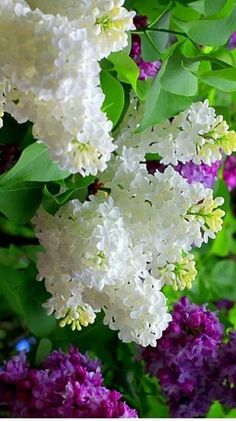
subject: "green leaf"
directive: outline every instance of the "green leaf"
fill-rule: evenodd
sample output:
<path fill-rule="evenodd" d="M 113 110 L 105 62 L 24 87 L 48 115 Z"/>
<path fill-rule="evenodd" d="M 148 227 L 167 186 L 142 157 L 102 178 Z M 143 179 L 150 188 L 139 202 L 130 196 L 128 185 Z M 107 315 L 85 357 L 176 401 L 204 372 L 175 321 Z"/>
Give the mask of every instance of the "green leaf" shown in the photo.
<path fill-rule="evenodd" d="M 228 0 L 213 0 L 215 1 L 209 0 L 205 0 L 204 3 L 205 3 L 204 14 L 208 16 L 208 15 L 212 15 L 216 13 L 222 9 L 225 5 L 227 1 Z"/>
<path fill-rule="evenodd" d="M 157 378 L 152 377 L 145 375 L 140 379 L 140 389 L 142 410 L 140 414 L 141 418 L 167 418 L 169 415 L 169 410 L 168 406 L 163 397 L 161 391 Z"/>
<path fill-rule="evenodd" d="M 45 210 L 52 215 L 53 215 L 57 212 L 60 207 L 60 205 L 57 200 L 55 196 L 49 191 L 47 186 L 44 186 L 43 190 L 42 205 Z"/>
<path fill-rule="evenodd" d="M 21 248 L 23 252 L 32 262 L 36 263 L 37 261 L 37 256 L 39 252 L 43 251 L 43 247 L 40 245 L 25 245 L 27 246 L 22 246 L 22 248 Z"/>
<path fill-rule="evenodd" d="M 162 53 L 166 51 L 169 41 L 169 34 L 168 32 L 164 32 L 152 31 L 150 35 L 158 50 Z M 170 25 L 170 13 L 166 13 L 159 19 L 153 25 L 152 23 L 149 27 L 156 29 L 164 29 L 168 30 Z"/>
<path fill-rule="evenodd" d="M 21 150 L 23 150 L 27 148 L 29 146 L 35 143 L 36 141 L 36 140 L 33 136 L 33 123 L 30 123 L 29 121 L 27 131 L 25 134 L 25 135 L 21 141 L 20 146 L 21 144 Z"/>
<path fill-rule="evenodd" d="M 63 186 L 63 190 L 66 190 L 61 194 L 58 189 L 59 188 L 58 184 L 52 183 L 46 186 L 44 186 L 42 203 L 45 210 L 53 215 L 59 208 L 70 200 L 74 199 L 78 199 L 82 202 L 84 202 L 88 195 L 88 186 L 92 184 L 96 177 L 91 175 L 83 178 L 80 174 L 76 174 L 66 180 Z"/>
<path fill-rule="evenodd" d="M 224 202 L 222 206 L 221 204 L 221 209 L 222 209 L 226 212 L 228 212 L 230 209 L 230 195 L 227 187 L 226 184 L 223 179 L 222 173 L 222 169 L 220 169 L 219 172 L 218 179 L 216 184 L 214 187 L 214 196 L 221 196 L 224 198 Z"/>
<path fill-rule="evenodd" d="M 153 41 L 151 36 L 152 32 L 150 31 L 149 31 L 141 34 L 141 46 L 142 58 L 147 61 L 153 61 L 158 60 L 161 58 L 161 54 L 156 45 Z"/>
<path fill-rule="evenodd" d="M 161 87 L 160 80 L 165 70 L 165 65 L 163 64 L 154 82 L 152 89 L 149 94 L 146 100 L 145 105 L 144 115 L 139 129 L 140 131 L 154 124 L 157 124 L 168 118 L 173 116 L 181 111 L 185 110 L 192 102 L 192 98 L 171 93 Z"/>
<path fill-rule="evenodd" d="M 207 53 L 206 54 L 205 49 L 199 49 L 192 41 L 188 39 L 182 45 L 181 51 L 184 56 L 185 57 L 191 61 L 209 61 L 215 63 L 219 66 L 221 67 L 234 66 L 235 64 L 235 58 L 231 51 L 228 50 L 223 47 L 218 48 L 214 51 L 215 50 L 211 49 L 211 52 Z"/>
<path fill-rule="evenodd" d="M 7 185 L 7 186 L 20 183 L 27 181 L 38 182 L 44 182 L 56 180 L 60 180 L 66 178 L 70 175 L 69 172 L 60 170 L 56 163 L 51 160 L 49 156 L 48 149 L 44 144 L 34 143 L 26 148 L 23 152 L 20 158 L 14 167 L 0 177 L 0 186 Z"/>
<path fill-rule="evenodd" d="M 215 191 L 215 196 L 223 196 L 225 201 L 221 208 L 225 210 L 226 214 L 224 218 L 222 230 L 217 234 L 216 239 L 212 242 L 211 253 L 217 255 L 221 257 L 225 257 L 231 253 L 235 255 L 236 247 L 236 242 L 234 236 L 236 229 L 236 220 L 233 216 L 230 210 L 230 196 L 225 184 L 223 181 L 218 179 L 218 185 Z"/>
<path fill-rule="evenodd" d="M 213 70 L 209 72 L 204 73 L 199 76 L 202 81 L 209 85 L 225 92 L 234 92 L 236 89 L 236 69 L 234 68 L 226 68 L 228 69 L 218 70 Z"/>
<path fill-rule="evenodd" d="M 147 61 L 152 61 L 160 59 L 162 53 L 166 51 L 168 45 L 169 39 L 169 32 L 160 32 L 151 30 L 153 29 L 168 29 L 170 22 L 170 14 L 166 12 L 160 19 L 149 26 L 151 29 L 149 32 L 148 27 L 145 33 L 141 35 L 141 44 L 142 58 Z"/>
<path fill-rule="evenodd" d="M 225 259 L 217 262 L 212 271 L 211 276 L 212 288 L 215 293 L 221 298 L 232 300 L 236 300 L 236 281 L 235 283 L 236 275 L 236 262 L 231 260 Z"/>
<path fill-rule="evenodd" d="M 43 198 L 42 203 L 45 210 L 51 214 L 55 214 L 60 207 L 61 206 L 65 204 L 69 201 L 73 199 L 79 199 L 83 203 L 86 199 L 88 195 L 88 189 L 86 188 L 77 187 L 72 189 L 70 189 L 63 193 L 55 196 L 51 194 L 47 187 L 48 186 L 45 186 L 43 192 Z"/>
<path fill-rule="evenodd" d="M 101 70 L 110 71 L 114 70 L 114 66 L 113 65 L 107 58 L 103 58 L 100 62 L 100 66 Z"/>
<path fill-rule="evenodd" d="M 48 297 L 48 293 L 46 293 L 43 282 L 36 281 L 36 272 L 35 267 L 32 263 L 25 271 L 20 271 L 0 265 L 0 292 L 14 313 L 18 314 L 23 320 L 27 327 L 34 335 L 42 337 L 46 336 L 55 328 L 56 322 L 54 316 L 48 316 L 42 306 Z"/>
<path fill-rule="evenodd" d="M 46 336 L 52 332 L 56 325 L 56 320 L 54 316 L 47 316 L 46 311 L 41 305 L 48 299 L 48 294 L 45 289 L 43 282 L 36 281 L 36 271 L 34 265 L 32 264 L 25 273 L 24 283 L 22 283 L 19 293 L 23 309 L 24 309 L 24 319 L 26 324 L 28 328 L 34 336 L 42 337 Z"/>
<path fill-rule="evenodd" d="M 232 409 L 227 413 L 228 414 L 223 417 L 228 418 L 235 419 L 236 417 L 236 408 Z"/>
<path fill-rule="evenodd" d="M 42 196 L 42 188 L 40 185 L 36 185 L 32 183 L 24 183 L 17 185 L 11 185 L 7 187 L 0 186 L 0 211 L 8 218 L 14 222 L 18 224 L 24 224 L 32 218 L 40 204 Z"/>
<path fill-rule="evenodd" d="M 71 188 L 83 188 L 87 187 L 92 183 L 94 182 L 95 178 L 95 176 L 91 175 L 84 177 L 83 178 L 80 174 L 76 174 L 72 176 L 72 178 L 66 181 L 66 187 Z"/>
<path fill-rule="evenodd" d="M 172 308 L 173 304 L 175 304 L 178 300 L 182 294 L 182 291 L 174 291 L 172 287 L 168 285 L 165 285 L 162 290 L 167 299 L 168 307 L 170 309 Z"/>
<path fill-rule="evenodd" d="M 117 124 L 124 108 L 125 98 L 123 87 L 119 81 L 109 73 L 106 71 L 102 71 L 100 74 L 100 80 L 102 89 L 105 96 L 105 100 L 103 104 L 102 109 L 106 114 L 109 120 L 111 120 L 114 126 Z"/>
<path fill-rule="evenodd" d="M 71 327 L 69 326 L 62 328 L 57 324 L 55 329 L 51 332 L 50 337 L 53 343 L 56 342 L 58 347 L 68 346 L 68 344 L 72 343 L 77 346 L 78 346 L 81 352 L 87 352 L 95 354 L 99 358 L 105 363 L 113 364 L 112 355 L 111 349 L 114 349 L 113 342 L 114 338 L 117 338 L 117 333 L 110 330 L 106 325 L 105 327 L 102 321 L 104 316 L 102 313 L 98 313 L 95 322 L 87 327 L 82 329 L 80 332 L 76 331 L 72 331 Z"/>
<path fill-rule="evenodd" d="M 21 316 L 24 314 L 24 310 L 22 304 L 19 293 L 21 287 L 25 280 L 24 273 L 6 266 L 0 265 L 0 292 L 11 308 L 13 312 Z"/>
<path fill-rule="evenodd" d="M 228 40 L 232 32 L 236 30 L 236 5 L 232 11 L 230 15 L 225 17 L 221 19 L 209 20 L 211 19 L 204 19 L 187 22 L 175 18 L 174 20 L 178 27 L 182 30 L 187 33 L 188 36 L 197 43 L 205 45 L 214 46 L 220 46 L 225 44 Z"/>
<path fill-rule="evenodd" d="M 229 254 L 230 248 L 230 239 L 229 234 L 227 228 L 224 223 L 222 230 L 217 234 L 216 238 L 213 242 L 212 244 L 211 253 L 221 257 L 225 257 Z"/>
<path fill-rule="evenodd" d="M 3 215 L 0 214 L 0 231 L 2 231 L 7 237 L 11 236 L 16 237 L 21 237 L 29 239 L 33 239 L 35 236 L 31 225 L 25 226 L 19 225 L 8 219 Z"/>
<path fill-rule="evenodd" d="M 152 78 L 149 78 L 145 80 L 138 80 L 137 83 L 137 94 L 139 98 L 139 99 L 144 100 L 146 99 L 152 88 L 154 82 Z"/>
<path fill-rule="evenodd" d="M 57 202 L 60 206 L 64 205 L 64 204 L 73 199 L 78 199 L 81 201 L 79 202 L 84 202 L 86 199 L 88 195 L 88 189 L 86 188 L 77 187 L 77 188 L 69 190 L 59 195 L 55 196 L 55 198 Z"/>
<path fill-rule="evenodd" d="M 205 0 L 199 0 L 195 1 L 188 3 L 188 7 L 190 7 L 194 10 L 195 10 L 201 14 L 205 15 Z"/>
<path fill-rule="evenodd" d="M 211 63 L 208 61 L 201 61 L 198 68 L 198 75 L 201 75 L 202 73 L 206 73 L 206 72 L 211 70 Z M 199 84 L 200 90 L 204 89 L 204 95 L 205 97 L 206 85 L 202 86 L 202 84 Z"/>
<path fill-rule="evenodd" d="M 183 0 L 184 1 L 182 1 L 178 3 L 182 3 L 185 5 L 181 5 L 177 3 L 172 11 L 172 16 L 181 20 L 188 21 L 194 21 L 200 18 L 202 11 L 202 7 L 199 12 L 199 3 L 201 2 L 195 2 Z M 194 8 L 193 9 L 193 5 L 195 5 L 198 7 Z"/>
<path fill-rule="evenodd" d="M 162 1 L 158 0 L 158 2 L 151 1 L 137 0 L 126 0 L 125 5 L 126 8 L 130 10 L 130 9 L 138 11 L 138 15 L 143 15 L 148 17 L 150 22 L 151 22 L 159 18 L 167 8 L 171 2 L 169 2 L 166 0 Z"/>
<path fill-rule="evenodd" d="M 148 104 L 145 108 L 144 118 L 143 119 L 140 126 L 140 130 L 144 129 L 154 124 L 157 124 L 168 118 L 169 118 L 175 115 L 189 107 L 192 102 L 192 98 L 173 94 L 164 90 L 165 89 L 160 89 L 156 97 L 156 101 L 153 103 L 151 109 L 152 111 L 149 115 L 148 108 Z"/>
<path fill-rule="evenodd" d="M 36 365 L 40 365 L 50 353 L 52 350 L 52 343 L 50 339 L 46 338 L 42 338 L 39 343 L 37 349 L 36 353 L 35 362 Z"/>
<path fill-rule="evenodd" d="M 222 231 L 224 232 L 224 236 L 227 247 L 228 255 L 230 254 L 235 255 L 236 253 L 236 242 L 235 238 L 236 230 L 236 220 L 235 218 L 230 211 L 228 211 L 225 216 Z M 222 257 L 224 257 L 222 252 L 226 251 L 226 246 L 222 244 L 223 251 L 219 251 L 219 246 L 216 251 L 214 245 L 214 244 L 218 237 L 218 235 L 215 241 L 214 239 L 212 253 L 214 250 L 215 254 L 217 254 Z"/>
<path fill-rule="evenodd" d="M 234 331 L 236 328 L 236 305 L 234 305 L 233 308 L 231 308 L 228 312 L 228 319 L 229 321 L 233 326 Z"/>
<path fill-rule="evenodd" d="M 218 402 L 214 402 L 211 406 L 209 411 L 207 415 L 207 418 L 225 418 L 225 414 L 222 405 Z"/>
<path fill-rule="evenodd" d="M 198 78 L 185 68 L 184 69 L 183 57 L 181 53 L 181 46 L 178 46 L 171 56 L 168 58 L 165 70 L 163 74 L 160 78 L 160 84 L 165 90 L 174 94 L 185 96 L 192 96 L 196 95 L 198 88 Z"/>
<path fill-rule="evenodd" d="M 221 231 L 217 233 L 216 238 L 211 242 L 211 246 L 210 253 L 216 255 L 220 257 L 227 257 L 232 251 L 233 253 L 232 247 L 234 243 L 233 234 L 236 228 L 236 222 L 229 211 L 230 207 L 230 196 L 227 188 L 223 179 L 219 177 L 217 181 L 216 185 L 214 189 L 214 196 L 220 196 L 224 198 L 224 202 L 220 209 L 224 210 L 226 213 L 223 221 L 223 225 Z"/>
<path fill-rule="evenodd" d="M 212 51 L 208 56 L 211 61 L 216 63 L 222 67 L 222 63 L 226 68 L 225 64 L 227 64 L 230 66 L 234 67 L 236 63 L 235 57 L 233 53 L 229 50 L 224 47 L 221 47 L 216 50 L 217 51 Z"/>
<path fill-rule="evenodd" d="M 146 153 L 145 156 L 145 160 L 148 161 L 159 161 L 161 160 L 161 156 L 159 154 L 155 153 Z"/>
<path fill-rule="evenodd" d="M 136 86 L 139 75 L 139 69 L 135 62 L 126 54 L 123 52 L 116 52 L 118 53 L 114 53 L 110 54 L 109 59 L 113 64 L 116 71 L 118 75 L 118 79 L 122 82 L 130 84 L 136 92 Z"/>
<path fill-rule="evenodd" d="M 23 249 L 12 244 L 8 248 L 6 247 L 0 247 L 0 264 L 6 266 L 16 269 L 22 269 L 26 268 L 29 264 L 29 260 L 27 256 L 24 252 Z"/>

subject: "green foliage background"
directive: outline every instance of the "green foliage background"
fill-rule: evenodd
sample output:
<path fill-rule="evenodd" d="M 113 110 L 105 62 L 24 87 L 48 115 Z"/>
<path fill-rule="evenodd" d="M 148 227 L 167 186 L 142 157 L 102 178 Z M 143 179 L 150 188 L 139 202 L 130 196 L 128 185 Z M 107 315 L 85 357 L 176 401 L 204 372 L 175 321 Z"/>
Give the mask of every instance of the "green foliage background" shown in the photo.
<path fill-rule="evenodd" d="M 143 363 L 136 358 L 136 348 L 134 344 L 123 344 L 118 340 L 117 335 L 102 324 L 102 316 L 98 317 L 95 324 L 79 332 L 72 332 L 69 327 L 61 329 L 53 316 L 47 316 L 41 305 L 47 297 L 43 282 L 36 282 L 36 258 L 40 247 L 35 238 L 31 219 L 40 205 L 53 214 L 64 204 L 75 197 L 83 201 L 88 197 L 89 187 L 96 177 L 90 176 L 85 178 L 62 171 L 50 160 L 46 146 L 36 143 L 32 135 L 32 123 L 19 125 L 7 114 L 4 118 L 4 126 L 0 131 L 0 145 L 18 144 L 21 154 L 15 165 L 0 177 L 0 362 L 13 354 L 15 341 L 23 335 L 34 335 L 37 341 L 30 354 L 30 359 L 38 365 L 53 348 L 67 349 L 70 343 L 77 345 L 81 350 L 101 359 L 106 385 L 121 391 L 129 404 L 138 409 L 140 417 L 168 417 L 168 408 L 156 379 L 148 377 L 144 372 Z M 140 130 L 169 118 L 188 107 L 192 102 L 208 98 L 211 104 L 225 117 L 232 129 L 236 129 L 236 49 L 230 50 L 226 46 L 230 35 L 236 29 L 236 1 L 230 0 L 164 1 L 144 0 L 126 0 L 126 7 L 136 10 L 138 14 L 148 16 L 150 26 L 145 30 L 137 30 L 142 40 L 142 56 L 147 61 L 162 60 L 162 67 L 155 80 L 139 81 L 139 68 L 129 56 L 130 46 L 121 52 L 111 54 L 109 58 L 101 61 L 101 86 L 106 97 L 103 108 L 113 123 L 113 131 L 118 127 L 123 118 L 129 102 L 129 94 L 131 90 L 146 104 Z M 208 303 L 210 309 L 215 309 L 215 302 L 220 299 L 229 299 L 236 302 L 236 217 L 231 206 L 232 200 L 220 173 L 214 194 L 225 197 L 224 208 L 226 212 L 223 228 L 215 240 L 195 252 L 198 275 L 191 290 L 177 293 L 166 287 L 170 307 L 177 301 L 180 295 L 188 295 L 196 304 Z M 219 316 L 227 331 L 236 327 L 236 304 L 228 313 L 220 312 Z M 214 403 L 208 417 L 235 417 L 236 409 L 230 412 L 218 403 Z"/>

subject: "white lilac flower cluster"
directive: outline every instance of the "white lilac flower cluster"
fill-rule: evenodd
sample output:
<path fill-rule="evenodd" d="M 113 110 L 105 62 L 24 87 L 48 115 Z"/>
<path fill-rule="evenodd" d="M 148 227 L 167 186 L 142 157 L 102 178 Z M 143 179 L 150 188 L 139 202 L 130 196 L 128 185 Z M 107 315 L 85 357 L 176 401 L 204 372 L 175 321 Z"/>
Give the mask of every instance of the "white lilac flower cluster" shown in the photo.
<path fill-rule="evenodd" d="M 67 1 L 57 0 L 1 0 L 0 17 L 0 124 L 1 128 L 3 112 L 8 112 L 20 123 L 30 120 L 34 123 L 33 135 L 48 146 L 53 160 L 57 161 L 62 169 L 68 169 L 71 173 L 94 174 L 104 170 L 115 148 L 110 134 L 112 124 L 101 110 L 104 99 L 104 95 L 99 85 L 99 77 L 100 67 L 98 61 L 107 56 L 112 52 L 120 50 L 127 45 L 127 30 L 134 28 L 133 23 L 134 12 L 128 12 L 122 5 L 125 0 L 71 0 Z"/>
<path fill-rule="evenodd" d="M 166 165 L 176 165 L 180 162 L 185 163 L 191 161 L 198 165 L 202 163 L 210 165 L 221 159 L 224 154 L 229 155 L 236 150 L 236 135 L 235 131 L 229 130 L 229 126 L 223 119 L 222 114 L 217 116 L 214 108 L 209 106 L 208 100 L 194 103 L 186 110 L 178 115 L 171 121 L 169 119 L 158 125 L 149 128 L 141 132 L 138 131 L 143 112 L 142 106 L 138 107 L 137 101 L 133 100 L 128 114 L 122 125 L 120 137 L 124 139 L 125 144 L 127 144 L 127 137 L 129 146 L 135 147 L 146 153 L 158 153 L 162 158 L 160 162 Z M 130 131 L 133 131 L 130 137 Z"/>
<path fill-rule="evenodd" d="M 164 128 L 160 126 L 138 133 L 134 133 L 139 124 L 139 115 L 141 111 L 134 102 L 131 106 L 123 125 L 117 134 L 117 150 L 104 173 L 99 174 L 99 179 L 110 192 L 110 195 L 100 192 L 82 204 L 77 199 L 64 206 L 53 216 L 41 210 L 35 219 L 36 233 L 45 251 L 40 254 L 38 262 L 39 279 L 45 279 L 46 288 L 52 296 L 45 305 L 49 313 L 55 312 L 56 318 L 61 319 L 60 325 L 71 324 L 73 329 L 80 329 L 95 320 L 96 313 L 103 310 L 105 323 L 112 329 L 119 331 L 119 338 L 125 342 L 133 341 L 144 346 L 155 346 L 157 339 L 161 337 L 171 318 L 167 308 L 165 296 L 161 290 L 166 283 L 177 289 L 189 288 L 196 274 L 194 258 L 190 252 L 193 246 L 199 247 L 221 229 L 224 212 L 218 208 L 223 202 L 222 198 L 213 199 L 213 191 L 199 183 L 190 184 L 170 165 L 162 172 L 158 171 L 153 175 L 148 173 L 145 161 L 145 155 L 154 145 L 156 153 L 162 153 L 163 159 L 169 161 L 169 147 L 164 152 L 161 141 L 162 133 L 169 140 Z M 208 139 L 207 128 L 213 132 L 216 126 L 213 113 L 206 102 L 194 104 L 190 109 L 176 118 L 177 124 L 173 123 L 169 125 L 169 136 L 178 151 L 180 133 L 185 130 L 184 115 L 188 131 L 188 123 L 197 133 L 196 138 Z M 181 157 L 187 161 L 198 155 L 200 149 L 196 148 L 190 154 L 192 137 L 186 136 L 186 154 Z"/>

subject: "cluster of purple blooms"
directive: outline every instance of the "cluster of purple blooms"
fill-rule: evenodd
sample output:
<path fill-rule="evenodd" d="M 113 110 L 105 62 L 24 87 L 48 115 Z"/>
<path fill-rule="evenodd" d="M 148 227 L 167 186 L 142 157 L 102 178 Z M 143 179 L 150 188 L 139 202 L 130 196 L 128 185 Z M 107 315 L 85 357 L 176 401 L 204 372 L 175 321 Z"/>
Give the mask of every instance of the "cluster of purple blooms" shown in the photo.
<path fill-rule="evenodd" d="M 217 386 L 215 389 L 216 399 L 220 401 L 224 405 L 229 408 L 236 408 L 236 332 L 232 332 L 230 335 L 230 339 L 227 343 L 223 344 L 220 355 L 218 365 L 217 379 L 218 377 Z"/>
<path fill-rule="evenodd" d="M 232 49 L 236 48 L 236 32 L 233 32 L 230 37 L 228 44 L 228 48 L 231 49 Z"/>
<path fill-rule="evenodd" d="M 132 45 L 130 55 L 139 67 L 139 79 L 141 80 L 145 80 L 150 77 L 154 79 L 159 70 L 161 66 L 161 62 L 158 60 L 151 62 L 143 60 L 142 55 L 141 43 L 141 39 L 139 35 L 133 33 L 132 38 Z M 143 28 L 147 27 L 148 23 L 147 18 L 146 16 L 135 16 L 134 21 L 136 28 Z"/>
<path fill-rule="evenodd" d="M 198 182 L 202 183 L 205 187 L 209 188 L 213 187 L 217 179 L 218 171 L 223 162 L 217 161 L 210 166 L 203 163 L 199 165 L 194 164 L 192 161 L 190 161 L 184 164 L 180 163 L 173 168 L 180 173 L 190 184 L 194 182 Z M 236 155 L 232 155 L 227 157 L 223 165 L 223 178 L 227 186 L 229 191 L 235 190 L 236 186 Z M 147 167 L 152 174 L 157 170 L 163 172 L 166 167 L 158 161 L 150 161 L 147 163 Z"/>
<path fill-rule="evenodd" d="M 191 161 L 184 164 L 183 163 L 179 163 L 175 168 L 182 176 L 183 178 L 187 179 L 188 183 L 198 182 L 202 183 L 205 187 L 209 188 L 213 187 L 217 179 L 217 176 L 220 165 L 221 165 L 221 161 L 217 161 L 211 165 L 210 166 L 203 163 L 202 162 L 199 166 L 195 164 Z"/>
<path fill-rule="evenodd" d="M 188 183 L 199 182 L 203 184 L 206 188 L 212 188 L 217 180 L 217 176 L 219 168 L 221 164 L 221 160 L 216 162 L 210 166 L 203 163 L 199 165 L 194 164 L 192 161 L 190 161 L 184 164 L 180 163 L 173 168 L 180 173 L 183 178 L 187 179 Z M 158 161 L 147 161 L 147 168 L 150 174 L 154 174 L 156 170 L 161 171 L 159 172 L 164 172 L 166 166 L 162 164 Z"/>
<path fill-rule="evenodd" d="M 126 418 L 137 417 L 137 412 L 131 408 L 121 400 L 121 394 L 115 390 L 109 390 L 103 384 L 103 379 L 100 368 L 100 363 L 96 360 L 91 360 L 87 356 L 83 355 L 75 348 L 71 347 L 68 353 L 64 353 L 61 351 L 54 351 L 49 355 L 40 368 L 33 368 L 28 364 L 24 353 L 14 357 L 7 362 L 0 373 L 0 410 L 4 410 L 9 412 L 11 416 L 23 417 L 44 417 L 89 418 Z"/>
<path fill-rule="evenodd" d="M 234 302 L 230 300 L 226 299 L 221 299 L 219 300 L 214 302 L 215 306 L 220 310 L 225 311 L 223 312 L 227 312 L 234 306 Z"/>
<path fill-rule="evenodd" d="M 173 319 L 163 336 L 157 343 L 156 349 L 149 347 L 141 351 L 141 355 L 145 362 L 147 372 L 159 379 L 161 387 L 169 403 L 171 417 L 201 417 L 206 415 L 212 402 L 217 400 L 231 409 L 236 406 L 236 333 L 232 333 L 228 342 L 223 343 L 223 328 L 216 315 L 205 307 L 190 303 L 186 297 L 182 297 L 174 307 L 172 315 Z"/>
<path fill-rule="evenodd" d="M 224 164 L 223 175 L 224 180 L 229 190 L 230 191 L 236 188 L 236 156 L 234 155 L 230 155 L 226 160 Z"/>

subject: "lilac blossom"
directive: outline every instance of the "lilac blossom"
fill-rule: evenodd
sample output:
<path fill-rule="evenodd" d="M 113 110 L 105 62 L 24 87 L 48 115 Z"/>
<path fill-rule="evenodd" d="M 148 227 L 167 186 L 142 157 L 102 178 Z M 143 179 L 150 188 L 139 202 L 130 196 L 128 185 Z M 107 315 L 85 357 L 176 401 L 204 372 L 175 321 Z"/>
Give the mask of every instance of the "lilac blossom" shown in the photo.
<path fill-rule="evenodd" d="M 157 343 L 156 348 L 148 347 L 141 352 L 146 365 L 146 371 L 159 379 L 161 387 L 169 402 L 171 416 L 176 417 L 197 417 L 205 415 L 208 410 L 213 399 L 213 390 L 209 391 L 209 382 L 213 382 L 215 370 L 216 370 L 220 346 L 223 335 L 223 328 L 215 314 L 206 309 L 205 306 L 200 306 L 190 303 L 186 297 L 182 297 L 174 307 L 172 315 L 173 319 L 163 336 Z"/>
<path fill-rule="evenodd" d="M 151 62 L 143 60 L 142 55 L 141 38 L 138 34 L 133 34 L 132 37 L 132 45 L 130 55 L 139 67 L 139 79 L 141 80 L 145 80 L 150 77 L 151 78 L 155 78 L 159 70 L 160 70 L 161 64 L 160 60 L 153 61 Z M 145 28 L 148 24 L 146 16 L 136 16 L 134 19 L 134 23 L 137 29 L 138 28 Z"/>
<path fill-rule="evenodd" d="M 215 183 L 217 179 L 217 176 L 218 170 L 221 164 L 221 161 L 218 161 L 209 166 L 203 163 L 199 165 L 194 164 L 192 161 L 188 161 L 190 162 L 184 163 L 186 164 L 180 163 L 174 168 L 185 178 L 186 178 L 189 183 L 198 182 L 202 183 L 205 187 L 212 188 Z"/>
<path fill-rule="evenodd" d="M 179 162 L 178 165 L 173 167 L 175 170 L 181 174 L 183 178 L 187 179 L 188 183 L 190 184 L 194 182 L 198 182 L 202 183 L 205 187 L 212 188 L 215 183 L 217 179 L 218 170 L 221 164 L 221 160 L 216 162 L 210 166 L 203 163 L 199 165 L 195 164 L 191 161 L 184 164 Z M 154 174 L 157 170 L 164 173 L 166 166 L 158 161 L 147 161 L 146 165 L 149 173 Z"/>
<path fill-rule="evenodd" d="M 236 333 L 235 331 L 230 334 L 228 342 L 222 344 L 222 347 L 220 355 L 219 362 L 218 372 L 216 377 L 217 381 L 214 388 L 215 392 L 215 400 L 219 400 L 222 404 L 229 408 L 236 408 Z"/>
<path fill-rule="evenodd" d="M 236 186 L 236 156 L 232 155 L 225 160 L 223 171 L 223 177 L 225 182 L 227 186 L 230 191 L 233 190 Z"/>
<path fill-rule="evenodd" d="M 236 32 L 233 32 L 230 37 L 228 44 L 228 48 L 231 49 L 232 49 L 236 48 Z"/>
<path fill-rule="evenodd" d="M 137 417 L 137 413 L 121 400 L 122 395 L 118 391 L 107 389 L 103 384 L 103 378 L 101 373 L 100 364 L 97 360 L 91 360 L 87 356 L 83 355 L 75 348 L 71 347 L 68 353 L 57 351 L 52 352 L 39 369 L 33 368 L 27 363 L 25 352 L 7 362 L 0 373 L 0 409 L 8 410 L 11 416 L 24 417 L 47 417 L 106 418 Z"/>
<path fill-rule="evenodd" d="M 215 304 L 215 305 L 219 310 L 228 311 L 234 306 L 234 302 L 230 300 L 226 299 L 221 299 L 213 303 Z"/>

